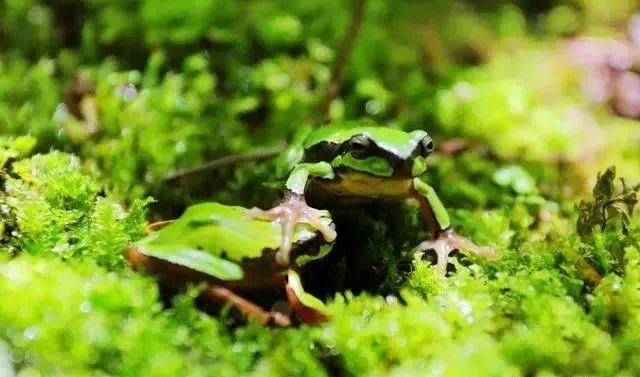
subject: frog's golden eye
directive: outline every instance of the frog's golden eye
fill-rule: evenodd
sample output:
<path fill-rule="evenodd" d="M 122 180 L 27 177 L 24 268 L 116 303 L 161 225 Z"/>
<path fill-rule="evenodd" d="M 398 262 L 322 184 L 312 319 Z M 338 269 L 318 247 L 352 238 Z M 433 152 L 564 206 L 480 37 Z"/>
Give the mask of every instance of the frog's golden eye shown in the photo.
<path fill-rule="evenodd" d="M 370 145 L 370 141 L 366 136 L 362 135 L 355 135 L 350 139 L 349 144 L 350 150 L 353 155 L 357 157 L 362 156 L 368 152 Z"/>
<path fill-rule="evenodd" d="M 425 157 L 429 156 L 433 151 L 434 147 L 434 144 L 432 138 L 428 136 L 421 140 L 422 151 L 422 155 Z"/>

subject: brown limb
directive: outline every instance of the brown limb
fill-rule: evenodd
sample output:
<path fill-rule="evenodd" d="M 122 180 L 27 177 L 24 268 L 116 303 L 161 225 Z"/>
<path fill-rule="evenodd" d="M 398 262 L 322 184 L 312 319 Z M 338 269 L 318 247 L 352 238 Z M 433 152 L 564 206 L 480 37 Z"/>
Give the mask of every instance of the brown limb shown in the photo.
<path fill-rule="evenodd" d="M 283 143 L 277 146 L 258 149 L 250 153 L 230 155 L 216 159 L 195 167 L 181 170 L 171 173 L 164 178 L 163 181 L 173 181 L 177 179 L 210 170 L 214 170 L 223 166 L 233 165 L 239 163 L 253 161 L 258 161 L 279 155 L 287 146 Z"/>
<path fill-rule="evenodd" d="M 230 303 L 241 312 L 250 318 L 261 324 L 265 324 L 272 322 L 280 326 L 285 327 L 289 326 L 291 322 L 289 317 L 285 314 L 273 311 L 269 313 L 260 307 L 238 295 L 229 289 L 217 285 L 206 289 L 201 293 L 200 297 L 207 301 L 223 303 Z M 173 280 L 184 281 L 186 276 L 184 272 L 189 270 L 183 269 L 179 266 L 164 262 L 148 256 L 136 250 L 135 246 L 129 246 L 124 254 L 131 264 L 134 270 L 143 270 L 150 273 L 169 277 Z M 194 281 L 198 281 L 195 279 L 189 279 L 187 276 L 187 280 Z"/>
<path fill-rule="evenodd" d="M 175 221 L 176 220 L 167 220 L 163 221 L 160 221 L 152 223 L 147 225 L 145 229 L 146 234 L 150 234 L 166 226 Z"/>
<path fill-rule="evenodd" d="M 257 305 L 249 301 L 234 293 L 230 290 L 219 286 L 214 286 L 202 292 L 201 297 L 213 301 L 230 303 L 232 305 L 249 318 L 263 325 L 272 322 L 279 326 L 286 327 L 290 326 L 291 323 L 290 318 L 283 314 L 278 312 L 268 312 Z"/>
<path fill-rule="evenodd" d="M 431 207 L 426 199 L 422 196 L 416 193 L 413 196 L 418 202 L 421 215 L 423 219 L 426 223 L 429 230 L 433 238 L 436 238 L 444 229 L 441 228 L 437 221 L 434 213 Z"/>
<path fill-rule="evenodd" d="M 338 53 L 331 70 L 330 79 L 326 87 L 323 99 L 322 100 L 320 110 L 321 116 L 328 121 L 330 106 L 340 89 L 345 69 L 354 44 L 361 28 L 364 17 L 366 0 L 356 0 L 354 10 L 352 14 L 351 22 L 342 40 Z"/>
<path fill-rule="evenodd" d="M 136 270 L 143 270 L 149 265 L 150 261 L 150 257 L 147 256 L 138 251 L 135 246 L 130 244 L 125 251 L 125 255 L 126 259 L 130 262 L 133 269 Z"/>
<path fill-rule="evenodd" d="M 288 301 L 292 311 L 295 313 L 299 320 L 305 323 L 310 324 L 314 324 L 326 322 L 330 320 L 329 316 L 319 311 L 312 308 L 308 307 L 301 303 L 296 294 L 293 288 L 288 285 L 285 286 Z"/>

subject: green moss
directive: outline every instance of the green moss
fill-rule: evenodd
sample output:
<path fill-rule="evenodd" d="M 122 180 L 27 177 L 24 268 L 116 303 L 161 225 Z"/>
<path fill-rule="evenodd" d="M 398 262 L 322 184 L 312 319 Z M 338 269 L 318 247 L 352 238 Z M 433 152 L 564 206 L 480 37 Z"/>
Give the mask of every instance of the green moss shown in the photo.
<path fill-rule="evenodd" d="M 126 245 L 143 237 L 146 222 L 178 217 L 190 203 L 217 200 L 226 204 L 267 207 L 277 200 L 281 186 L 274 161 L 234 164 L 172 180 L 164 179 L 170 174 L 220 157 L 284 143 L 302 128 L 324 123 L 319 109 L 354 8 L 347 2 L 335 0 L 263 1 L 195 0 L 187 6 L 171 1 L 86 0 L 70 1 L 8 0 L 0 3 L 0 368 L 15 370 L 19 376 L 135 376 L 338 375 L 342 376 L 481 375 L 636 375 L 640 374 L 640 221 L 631 190 L 618 196 L 611 179 L 589 199 L 598 172 L 613 164 L 631 189 L 639 180 L 638 120 L 624 119 L 583 95 L 580 76 L 566 57 L 566 35 L 618 36 L 635 5 L 633 1 L 462 1 L 406 2 L 368 0 L 361 31 L 344 67 L 341 87 L 328 109 L 331 122 L 373 120 L 407 131 L 423 129 L 435 138 L 436 149 L 422 177 L 441 197 L 455 230 L 480 244 L 493 246 L 502 258 L 493 262 L 459 254 L 444 277 L 430 264 L 431 254 L 414 255 L 414 247 L 429 235 L 416 206 L 370 205 L 355 211 L 334 211 L 339 235 L 333 252 L 302 270 L 305 288 L 326 301 L 333 321 L 325 324 L 281 329 L 241 323 L 229 308 L 203 311 L 194 303 L 198 286 L 172 296 L 160 292 L 155 281 L 131 271 L 122 255 Z"/>
<path fill-rule="evenodd" d="M 220 323 L 197 311 L 188 300 L 180 300 L 172 310 L 163 310 L 154 283 L 150 280 L 129 274 L 125 275 L 110 273 L 90 262 L 66 264 L 58 260 L 22 256 L 0 266 L 0 285 L 4 298 L 0 304 L 1 337 L 11 345 L 11 357 L 16 368 L 23 374 L 70 375 L 146 375 L 173 376 L 179 374 L 195 376 L 207 374 L 207 370 L 215 369 L 219 375 L 234 375 L 241 366 L 242 357 L 233 351 Z M 24 303 L 39 303 L 26 311 Z"/>
<path fill-rule="evenodd" d="M 56 255 L 65 259 L 87 257 L 108 268 L 122 268 L 124 264 L 123 251 L 125 246 L 142 235 L 146 212 L 145 208 L 149 200 L 135 200 L 128 211 L 110 197 L 98 194 L 101 190 L 95 175 L 82 170 L 78 159 L 74 156 L 58 152 L 53 152 L 45 155 L 36 155 L 30 158 L 17 161 L 10 166 L 10 173 L 4 182 L 5 190 L 0 199 L 1 204 L 4 208 L 2 220 L 4 231 L 2 239 L 3 248 L 13 253 L 25 252 L 33 255 L 50 256 Z"/>

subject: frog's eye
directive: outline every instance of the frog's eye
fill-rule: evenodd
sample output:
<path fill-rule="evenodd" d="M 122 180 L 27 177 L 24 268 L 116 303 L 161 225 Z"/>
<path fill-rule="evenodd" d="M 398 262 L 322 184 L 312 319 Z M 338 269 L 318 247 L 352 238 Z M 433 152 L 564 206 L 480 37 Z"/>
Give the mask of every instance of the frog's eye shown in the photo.
<path fill-rule="evenodd" d="M 422 151 L 423 156 L 426 157 L 432 153 L 434 148 L 434 144 L 432 139 L 431 138 L 427 136 L 421 140 Z"/>
<path fill-rule="evenodd" d="M 354 156 L 358 157 L 364 155 L 368 151 L 370 146 L 370 142 L 368 138 L 363 135 L 356 135 L 351 138 L 349 142 L 350 150 Z"/>

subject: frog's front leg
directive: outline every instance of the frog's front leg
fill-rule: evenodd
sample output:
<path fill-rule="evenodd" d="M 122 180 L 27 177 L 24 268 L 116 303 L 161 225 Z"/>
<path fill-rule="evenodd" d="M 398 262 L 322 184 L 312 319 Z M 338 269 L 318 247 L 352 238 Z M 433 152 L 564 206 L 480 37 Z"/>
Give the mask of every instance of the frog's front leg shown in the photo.
<path fill-rule="evenodd" d="M 450 219 L 446 210 L 432 187 L 418 178 L 414 178 L 413 183 L 414 193 L 414 197 L 419 201 L 421 213 L 428 225 L 434 239 L 433 241 L 425 241 L 418 245 L 417 249 L 422 250 L 434 250 L 437 257 L 437 267 L 445 273 L 448 262 L 448 257 L 451 252 L 455 250 L 463 250 L 483 257 L 487 259 L 492 260 L 496 258 L 496 254 L 492 248 L 487 246 L 478 246 L 468 239 L 457 234 L 451 228 Z"/>
<path fill-rule="evenodd" d="M 304 197 L 304 193 L 309 176 L 319 177 L 328 179 L 335 177 L 331 165 L 325 162 L 300 164 L 293 169 L 287 181 L 283 201 L 277 206 L 269 210 L 262 210 L 258 208 L 252 208 L 248 213 L 248 217 L 280 222 L 282 229 L 282 236 L 280 248 L 276 254 L 276 261 L 282 265 L 288 265 L 294 231 L 296 223 L 306 223 L 321 232 L 326 242 L 332 242 L 336 237 L 336 232 L 332 227 L 322 221 L 322 218 L 326 216 L 326 211 L 318 210 L 307 205 Z"/>

